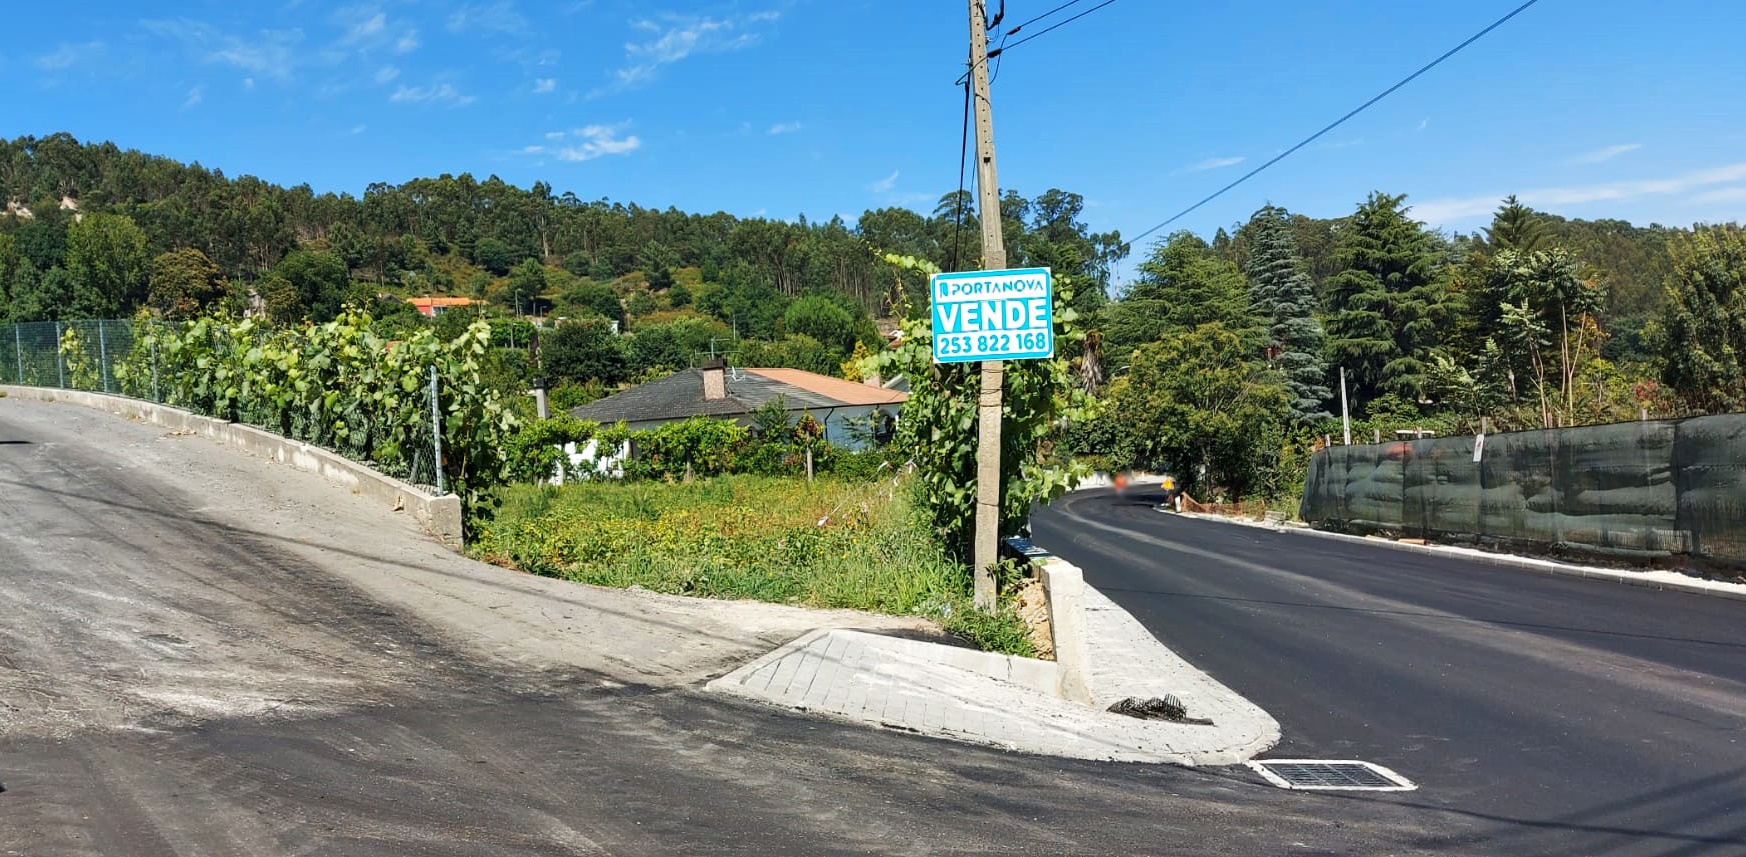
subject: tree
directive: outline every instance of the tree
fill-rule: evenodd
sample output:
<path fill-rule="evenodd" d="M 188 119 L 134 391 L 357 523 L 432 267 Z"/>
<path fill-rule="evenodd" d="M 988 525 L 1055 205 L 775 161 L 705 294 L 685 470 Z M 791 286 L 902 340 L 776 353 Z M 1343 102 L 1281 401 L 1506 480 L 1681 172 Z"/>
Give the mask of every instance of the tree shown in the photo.
<path fill-rule="evenodd" d="M 851 313 L 826 296 L 815 294 L 803 296 L 790 303 L 783 316 L 783 328 L 787 333 L 807 336 L 839 353 L 838 360 L 850 351 L 858 338 L 856 320 Z"/>
<path fill-rule="evenodd" d="M 580 279 L 571 287 L 563 292 L 560 297 L 566 303 L 584 314 L 595 314 L 611 320 L 619 324 L 622 329 L 625 318 L 625 308 L 618 294 L 611 286 L 596 282 L 591 279 Z"/>
<path fill-rule="evenodd" d="M 680 318 L 665 324 L 641 324 L 629 339 L 628 356 L 630 373 L 635 377 L 649 371 L 662 369 L 673 370 L 693 365 L 697 356 L 712 353 L 718 343 L 727 343 L 731 338 L 731 331 L 715 320 L 697 316 Z"/>
<path fill-rule="evenodd" d="M 1746 228 L 1730 225 L 1705 228 L 1669 243 L 1674 268 L 1665 285 L 1666 300 L 1658 326 L 1649 339 L 1662 364 L 1661 377 L 1688 409 L 1711 413 L 1746 410 Z"/>
<path fill-rule="evenodd" d="M 150 259 L 146 249 L 146 235 L 129 217 L 94 212 L 71 224 L 67 231 L 67 271 L 73 276 L 74 288 L 66 318 L 116 318 L 128 314 L 145 299 Z"/>
<path fill-rule="evenodd" d="M 19 277 L 26 258 L 18 251 L 14 235 L 0 233 L 0 322 L 12 321 L 12 285 Z"/>
<path fill-rule="evenodd" d="M 610 387 L 627 379 L 627 363 L 623 342 L 604 319 L 584 319 L 565 323 L 541 338 L 540 359 L 542 368 L 554 377 L 580 382 L 596 379 Z"/>
<path fill-rule="evenodd" d="M 1206 242 L 1189 232 L 1180 231 L 1155 245 L 1149 258 L 1138 266 L 1139 277 L 1122 300 L 1111 309 L 1106 333 L 1107 349 L 1117 355 L 1167 335 L 1188 332 L 1203 324 L 1217 323 L 1251 343 L 1258 343 L 1260 329 L 1243 275 L 1233 263 L 1213 258 Z"/>
<path fill-rule="evenodd" d="M 71 276 L 62 268 L 52 268 L 47 273 L 39 271 L 29 259 L 25 258 L 20 262 L 10 286 L 10 321 L 20 323 L 63 319 L 70 303 L 73 286 Z"/>
<path fill-rule="evenodd" d="M 679 266 L 679 258 L 675 252 L 659 241 L 649 241 L 638 255 L 638 264 L 643 272 L 645 279 L 651 288 L 658 290 L 667 289 L 673 285 L 673 269 Z"/>
<path fill-rule="evenodd" d="M 1567 416 L 1574 411 L 1574 379 L 1580 366 L 1593 356 L 1601 334 L 1594 316 L 1604 301 L 1599 285 L 1578 276 L 1573 259 L 1560 248 L 1527 252 L 1504 249 L 1488 260 L 1468 311 L 1487 341 L 1496 340 L 1507 360 L 1499 367 L 1511 372 L 1511 392 L 1515 395 L 1514 371 L 1521 368 L 1531 373 L 1540 402 L 1542 428 L 1565 423 L 1564 419 L 1555 420 L 1553 401 L 1548 399 L 1547 366 L 1557 366 L 1557 389 L 1564 392 L 1556 411 Z"/>
<path fill-rule="evenodd" d="M 1125 464 L 1162 468 L 1176 475 L 1190 491 L 1226 490 L 1239 499 L 1258 484 L 1262 475 L 1258 469 L 1269 441 L 1275 438 L 1288 403 L 1286 391 L 1266 369 L 1249 358 L 1243 339 L 1220 324 L 1210 323 L 1187 332 L 1173 333 L 1135 349 L 1128 374 L 1110 385 L 1110 410 L 1128 437 L 1120 448 L 1135 459 Z"/>
<path fill-rule="evenodd" d="M 1332 395 L 1326 383 L 1327 369 L 1323 356 L 1325 335 L 1316 313 L 1319 308 L 1313 283 L 1305 271 L 1292 239 L 1285 210 L 1266 205 L 1248 223 L 1251 245 L 1246 271 L 1255 308 L 1267 327 L 1267 362 L 1282 374 L 1288 399 L 1289 418 L 1294 424 L 1309 425 L 1331 418 L 1323 405 Z"/>
<path fill-rule="evenodd" d="M 177 321 L 191 319 L 204 313 L 226 296 L 230 286 L 215 264 L 199 249 L 186 248 L 159 255 L 153 262 L 149 279 L 147 304 L 163 318 Z"/>
<path fill-rule="evenodd" d="M 1362 402 L 1386 392 L 1393 392 L 1409 400 L 1419 400 L 1428 387 L 1432 348 L 1436 345 L 1442 290 L 1431 234 L 1408 216 L 1403 196 L 1373 192 L 1354 214 L 1349 228 L 1342 232 L 1337 252 L 1343 269 L 1326 283 L 1329 317 L 1327 329 L 1329 359 L 1336 366 L 1345 368 Z"/>
<path fill-rule="evenodd" d="M 1485 230 L 1487 243 L 1492 251 L 1512 250 L 1522 253 L 1529 253 L 1537 250 L 1550 249 L 1553 239 L 1543 216 L 1518 201 L 1514 194 L 1507 196 L 1495 213 L 1491 226 Z"/>
<path fill-rule="evenodd" d="M 519 313 L 523 311 L 532 312 L 535 302 L 546 290 L 548 283 L 546 270 L 536 259 L 528 258 L 510 273 L 508 287 L 500 295 L 502 302 Z"/>
<path fill-rule="evenodd" d="M 297 287 L 286 278 L 276 274 L 270 274 L 258 283 L 255 290 L 261 299 L 265 315 L 274 324 L 280 326 L 292 325 L 306 317 L 307 310 Z"/>
<path fill-rule="evenodd" d="M 508 246 L 502 241 L 495 238 L 485 238 L 477 241 L 474 262 L 494 276 L 505 276 L 511 268 L 513 256 Z"/>
<path fill-rule="evenodd" d="M 323 322 L 336 318 L 344 306 L 350 289 L 350 284 L 344 263 L 336 254 L 320 251 L 299 250 L 289 253 L 270 273 L 287 282 L 295 289 L 297 296 L 296 304 L 311 321 Z M 280 299 L 281 310 L 288 309 L 288 302 Z"/>

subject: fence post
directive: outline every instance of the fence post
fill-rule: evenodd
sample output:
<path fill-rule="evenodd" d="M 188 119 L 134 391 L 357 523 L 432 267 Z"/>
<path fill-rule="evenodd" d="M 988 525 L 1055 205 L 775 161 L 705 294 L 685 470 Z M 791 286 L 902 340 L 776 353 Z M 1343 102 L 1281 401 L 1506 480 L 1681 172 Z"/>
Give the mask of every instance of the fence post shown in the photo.
<path fill-rule="evenodd" d="M 54 328 L 54 339 L 53 346 L 57 361 L 59 388 L 63 389 L 67 387 L 65 375 L 65 364 L 64 355 L 59 347 L 62 336 L 61 323 L 57 321 Z"/>
<path fill-rule="evenodd" d="M 433 363 L 430 367 L 430 377 L 429 394 L 432 420 L 435 479 L 438 496 L 446 494 L 444 483 L 438 380 L 437 368 Z"/>
<path fill-rule="evenodd" d="M 98 327 L 100 351 L 99 358 L 101 379 L 104 393 L 111 393 L 109 367 L 107 359 L 105 325 L 104 319 L 97 322 Z"/>
<path fill-rule="evenodd" d="M 162 403 L 163 400 L 160 394 L 159 383 L 158 344 L 154 333 L 151 343 L 152 375 L 152 400 L 157 403 Z"/>
<path fill-rule="evenodd" d="M 24 366 L 22 358 L 21 331 L 21 326 L 15 323 L 13 326 L 15 337 L 15 351 L 18 373 L 16 384 L 24 385 Z"/>

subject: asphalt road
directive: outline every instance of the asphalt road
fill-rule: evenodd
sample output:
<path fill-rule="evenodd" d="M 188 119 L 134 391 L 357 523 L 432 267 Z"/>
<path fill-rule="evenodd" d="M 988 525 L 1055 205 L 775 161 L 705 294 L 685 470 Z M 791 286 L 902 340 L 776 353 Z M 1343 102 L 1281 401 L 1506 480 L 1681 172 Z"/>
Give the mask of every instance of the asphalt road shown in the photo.
<path fill-rule="evenodd" d="M 1106 491 L 1070 495 L 1034 516 L 1035 542 L 1085 569 L 1086 577 L 1185 658 L 1269 711 L 1282 725 L 1283 741 L 1263 758 L 1357 759 L 1382 764 L 1418 783 L 1417 792 L 1353 794 L 1325 801 L 1331 814 L 1357 803 L 1412 807 L 1427 826 L 1439 819 L 1466 830 L 1476 851 L 1495 854 L 1626 855 L 1746 855 L 1746 602 L 1545 574 L 1377 546 L 1172 515 L 1151 509 L 1162 497 L 1142 491 L 1121 499 Z"/>
<path fill-rule="evenodd" d="M 302 474 L 186 437 L 69 406 L 0 398 L 0 856 L 701 854 L 1380 855 L 1532 853 L 1491 847 L 1492 820 L 1399 802 L 1280 792 L 1242 768 L 1195 770 L 1032 757 L 799 717 L 700 694 L 698 682 L 799 633 L 760 606 L 738 631 L 723 607 L 567 585 L 470 562 L 437 549 L 400 517 Z M 1328 693 L 1280 668 L 1296 653 L 1244 647 L 1249 656 L 1217 667 L 1237 687 L 1352 711 L 1353 698 Z M 1402 718 L 1382 704 L 1360 717 L 1285 718 L 1293 742 L 1373 741 L 1394 733 Z M 1413 800 L 1444 801 L 1447 770 L 1379 753 L 1432 785 Z M 1736 778 L 1660 795 L 1660 811 L 1696 793 L 1706 813 Z M 1731 768 L 1729 751 L 1711 745 L 1689 781 Z M 1666 839 L 1661 854 L 1710 846 L 1718 839 Z M 1225 649 L 1226 630 L 1196 628 L 1216 635 L 1202 649 Z M 1712 819 L 1693 830 L 1718 831 L 1742 822 Z"/>

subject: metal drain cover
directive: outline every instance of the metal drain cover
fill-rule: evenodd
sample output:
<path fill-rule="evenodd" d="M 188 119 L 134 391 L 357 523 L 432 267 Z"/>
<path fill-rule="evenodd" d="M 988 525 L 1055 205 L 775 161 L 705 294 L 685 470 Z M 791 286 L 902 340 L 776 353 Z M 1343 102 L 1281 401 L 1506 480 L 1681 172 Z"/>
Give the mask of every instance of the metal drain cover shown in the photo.
<path fill-rule="evenodd" d="M 1338 760 L 1275 759 L 1250 761 L 1246 764 L 1276 787 L 1298 790 L 1347 790 L 1402 791 L 1416 789 L 1416 785 L 1388 768 L 1362 761 Z"/>

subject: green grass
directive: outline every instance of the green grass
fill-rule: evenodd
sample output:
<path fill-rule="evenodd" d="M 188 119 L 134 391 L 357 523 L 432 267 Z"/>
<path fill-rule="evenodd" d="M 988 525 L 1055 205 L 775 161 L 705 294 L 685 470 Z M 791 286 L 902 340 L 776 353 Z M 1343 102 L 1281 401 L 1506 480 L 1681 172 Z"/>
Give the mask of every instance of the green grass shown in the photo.
<path fill-rule="evenodd" d="M 476 556 L 544 575 L 610 587 L 638 586 L 665 593 L 926 616 L 982 648 L 1027 656 L 1032 654 L 1022 623 L 1009 607 L 990 617 L 972 609 L 966 569 L 950 560 L 912 519 L 905 490 L 892 484 L 735 475 L 686 483 L 576 483 L 562 487 L 514 486 L 500 492 L 501 505 L 471 548 Z"/>

